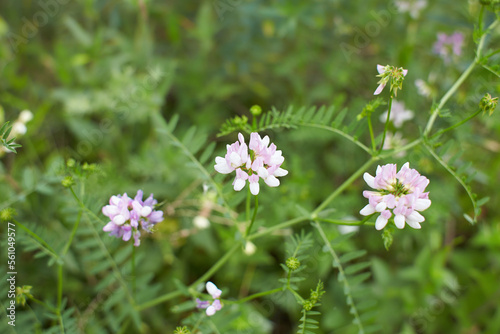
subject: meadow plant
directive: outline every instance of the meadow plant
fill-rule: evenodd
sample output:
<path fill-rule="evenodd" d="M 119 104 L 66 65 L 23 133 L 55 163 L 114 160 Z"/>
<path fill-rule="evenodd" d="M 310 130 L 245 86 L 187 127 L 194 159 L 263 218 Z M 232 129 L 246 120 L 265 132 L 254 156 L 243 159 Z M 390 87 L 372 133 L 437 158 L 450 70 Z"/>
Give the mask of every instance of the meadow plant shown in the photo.
<path fill-rule="evenodd" d="M 265 60 L 280 68 L 278 73 L 294 72 L 295 61 L 278 64 L 273 55 L 252 66 L 240 61 L 241 49 L 223 69 L 243 82 L 236 90 L 221 80 L 197 90 L 202 102 L 192 103 L 191 96 L 179 100 L 144 89 L 140 112 L 124 114 L 98 134 L 99 143 L 87 162 L 72 159 L 78 152 L 51 153 L 42 141 L 31 141 L 25 125 L 33 119 L 33 132 L 42 131 L 39 120 L 48 115 L 44 107 L 34 114 L 23 111 L 11 127 L 6 121 L 0 132 L 3 147 L 11 153 L 1 165 L 9 198 L 1 206 L 2 229 L 19 237 L 19 244 L 10 233 L 7 247 L 20 247 L 6 271 L 17 283 L 4 279 L 0 286 L 12 292 L 13 315 L 6 306 L 3 326 L 24 333 L 303 333 L 378 333 L 469 332 L 499 332 L 500 322 L 490 319 L 498 303 L 490 294 L 479 308 L 471 292 L 459 295 L 460 279 L 469 283 L 474 292 L 497 291 L 498 265 L 484 258 L 484 246 L 497 251 L 499 230 L 494 226 L 482 227 L 488 198 L 479 198 L 472 190 L 472 183 L 488 193 L 488 178 L 499 173 L 476 174 L 449 137 L 462 139 L 475 132 L 473 149 L 498 153 L 500 144 L 485 133 L 488 122 L 472 118 L 481 115 L 495 121 L 498 98 L 498 50 L 488 38 L 498 38 L 499 14 L 494 1 L 472 7 L 478 20 L 474 34 L 475 51 L 468 67 L 446 68 L 449 78 L 429 84 L 421 79 L 425 65 L 400 55 L 397 65 L 377 65 L 375 60 L 356 75 L 369 78 L 369 84 L 344 88 L 357 96 L 355 100 L 311 88 L 320 101 L 333 101 L 326 106 L 291 106 L 283 108 L 242 107 L 250 98 L 229 104 L 239 109 L 223 121 L 207 102 L 217 98 L 226 106 L 227 95 L 250 90 L 262 98 L 272 96 L 271 91 L 246 71 L 261 71 Z M 202 5 L 197 17 L 171 15 L 165 26 L 147 29 L 157 12 L 148 12 L 149 2 L 137 2 L 137 38 L 133 55 L 153 49 L 149 33 L 162 31 L 177 49 L 199 58 L 182 69 L 179 81 L 155 82 L 154 90 L 181 92 L 188 74 L 199 73 L 210 60 L 225 58 L 212 50 L 219 30 L 211 28 L 211 5 L 219 12 L 228 6 L 223 0 Z M 87 91 L 91 70 L 98 74 L 115 61 L 94 67 L 89 55 L 99 50 L 102 41 L 87 34 L 72 17 L 65 17 L 63 23 L 85 49 L 57 68 L 63 83 L 74 79 L 67 71 L 75 67 L 84 90 L 60 89 L 53 98 L 82 107 L 64 118 L 78 143 L 90 139 L 85 136 L 98 130 L 92 124 L 104 107 L 128 100 L 121 93 L 122 79 L 105 93 Z M 258 27 L 267 39 L 295 37 L 309 41 L 296 27 L 301 15 L 289 6 L 276 12 L 266 12 Z M 435 52 L 447 63 L 459 56 L 465 63 L 467 42 L 461 32 L 451 35 L 439 34 L 437 43 L 427 40 L 427 53 Z M 477 67 L 494 76 L 497 84 L 475 101 L 474 109 L 462 107 L 468 89 L 476 84 L 471 74 Z M 426 1 L 395 1 L 398 11 L 409 14 L 408 34 L 414 34 L 428 10 Z M 47 172 L 43 174 L 34 167 L 17 174 L 11 159 L 33 159 L 37 150 L 42 151 Z M 43 277 L 53 289 L 46 292 L 29 267 L 46 259 L 50 274 Z M 455 230 L 485 229 L 470 239 L 475 257 L 453 250 L 469 241 Z M 258 9 L 245 1 L 232 6 L 218 24 L 231 23 L 231 15 Z M 439 310 L 451 315 L 438 320 L 438 312 L 428 306 L 437 294 L 450 309 Z M 189 39 L 199 39 L 199 49 L 182 49 L 182 29 L 189 30 Z M 169 113 L 177 107 L 191 109 L 198 126 L 190 126 L 188 117 Z M 424 324 L 408 323 L 407 319 L 420 319 L 418 308 L 437 316 Z M 478 258 L 496 271 L 489 276 L 472 267 Z M 460 324 L 474 327 L 448 330 L 461 316 L 474 313 Z M 99 32 L 104 44 L 120 43 L 120 38 L 108 39 L 109 30 Z M 313 87 L 315 77 L 308 82 L 294 81 L 289 87 Z M 300 25 L 323 26 L 328 20 L 303 20 Z M 459 296 L 451 301 L 444 300 L 442 292 L 451 290 Z M 351 28 L 338 17 L 334 20 L 347 35 Z M 137 79 L 133 70 L 124 70 L 122 76 Z M 286 14 L 281 28 L 272 18 Z M 363 63 L 369 60 L 369 53 L 383 48 L 367 48 Z M 12 141 L 13 134 L 22 136 L 23 146 Z M 44 63 L 50 68 L 57 63 L 47 58 Z M 110 26 L 121 21 L 111 14 Z M 231 185 L 224 177 L 235 172 Z M 32 214 L 20 212 L 32 204 Z M 37 224 L 34 216 L 52 225 Z M 90 4 L 85 10 L 98 16 Z M 155 193 L 144 199 L 143 190 Z M 415 85 L 402 84 L 410 78 Z M 372 116 L 384 123 L 372 123 Z M 403 50 L 414 49 L 410 43 Z"/>

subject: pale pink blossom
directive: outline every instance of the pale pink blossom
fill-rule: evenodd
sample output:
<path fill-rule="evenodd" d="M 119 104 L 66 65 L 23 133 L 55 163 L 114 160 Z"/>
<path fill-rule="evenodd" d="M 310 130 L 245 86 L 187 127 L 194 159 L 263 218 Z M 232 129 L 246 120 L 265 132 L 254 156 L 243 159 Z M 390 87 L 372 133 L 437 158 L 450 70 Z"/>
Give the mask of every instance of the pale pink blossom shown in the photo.
<path fill-rule="evenodd" d="M 400 128 L 405 121 L 410 120 L 414 117 L 413 111 L 406 109 L 404 103 L 399 101 L 393 100 L 392 105 L 391 112 L 389 120 L 393 123 L 396 128 Z M 387 115 L 388 111 L 385 111 L 380 117 L 381 122 L 385 123 L 387 119 Z"/>
<path fill-rule="evenodd" d="M 207 316 L 211 316 L 215 314 L 217 310 L 221 310 L 222 306 L 220 299 L 222 292 L 215 284 L 210 281 L 206 283 L 206 288 L 207 292 L 211 295 L 214 300 L 212 302 L 208 301 L 203 301 L 197 298 L 196 300 L 197 308 L 206 309 L 206 312 Z"/>
<path fill-rule="evenodd" d="M 288 174 L 286 170 L 281 168 L 284 158 L 281 150 L 277 150 L 276 144 L 270 143 L 270 139 L 267 135 L 262 139 L 259 134 L 255 132 L 251 134 L 248 146 L 245 142 L 243 135 L 239 133 L 237 142 L 227 146 L 227 151 L 225 157 L 215 157 L 216 163 L 214 167 L 216 171 L 223 174 L 228 174 L 236 170 L 236 175 L 232 184 L 235 191 L 241 191 L 245 186 L 247 180 L 249 183 L 250 191 L 253 195 L 257 195 L 260 190 L 259 180 L 262 179 L 269 187 L 277 187 L 280 183 L 278 177 L 284 176 Z"/>
<path fill-rule="evenodd" d="M 452 59 L 453 56 L 460 56 L 461 54 L 464 42 L 464 36 L 461 32 L 456 32 L 448 36 L 444 33 L 437 33 L 437 40 L 433 47 L 434 52 L 440 56 L 444 61 L 445 63 L 449 63 Z"/>
<path fill-rule="evenodd" d="M 134 238 L 134 245 L 139 247 L 141 233 L 139 229 L 141 228 L 147 232 L 151 232 L 152 227 L 163 220 L 163 211 L 154 211 L 154 207 L 157 203 L 152 194 L 143 202 L 143 191 L 139 189 L 134 199 L 130 198 L 126 193 L 122 195 L 112 196 L 109 201 L 109 205 L 104 206 L 101 212 L 111 220 L 103 227 L 103 231 L 111 233 L 109 234 L 125 241 L 131 240 L 132 235 Z"/>
<path fill-rule="evenodd" d="M 419 212 L 427 209 L 432 204 L 428 197 L 428 192 L 424 192 L 429 182 L 427 178 L 414 169 L 409 169 L 409 164 L 407 161 L 403 166 L 398 173 L 396 164 L 389 164 L 377 167 L 375 178 L 366 172 L 363 177 L 366 182 L 374 191 L 364 191 L 363 196 L 368 199 L 369 203 L 360 212 L 361 215 L 367 216 L 376 213 L 380 213 L 376 220 L 375 225 L 377 230 L 383 229 L 387 224 L 390 218 L 394 215 L 394 223 L 398 229 L 403 229 L 406 223 L 413 228 L 421 229 L 420 223 L 426 219 Z"/>

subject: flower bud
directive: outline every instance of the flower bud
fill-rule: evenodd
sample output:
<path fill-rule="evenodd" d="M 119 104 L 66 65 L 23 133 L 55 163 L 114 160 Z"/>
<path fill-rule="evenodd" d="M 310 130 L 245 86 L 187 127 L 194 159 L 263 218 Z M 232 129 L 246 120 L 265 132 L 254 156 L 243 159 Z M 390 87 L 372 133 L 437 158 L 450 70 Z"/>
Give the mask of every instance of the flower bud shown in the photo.
<path fill-rule="evenodd" d="M 260 107 L 261 106 L 255 105 L 250 108 L 250 113 L 255 116 L 259 116 L 262 112 L 262 108 Z"/>
<path fill-rule="evenodd" d="M 16 215 L 16 211 L 12 208 L 6 208 L 0 211 L 0 220 L 3 221 L 11 221 L 14 217 Z"/>
<path fill-rule="evenodd" d="M 289 269 L 293 271 L 297 270 L 300 266 L 300 261 L 295 257 L 291 257 L 286 260 L 286 265 Z"/>
<path fill-rule="evenodd" d="M 479 105 L 481 110 L 484 112 L 482 113 L 488 113 L 490 117 L 491 116 L 495 109 L 498 103 L 498 97 L 492 98 L 490 94 L 488 93 L 487 92 L 481 100 Z"/>

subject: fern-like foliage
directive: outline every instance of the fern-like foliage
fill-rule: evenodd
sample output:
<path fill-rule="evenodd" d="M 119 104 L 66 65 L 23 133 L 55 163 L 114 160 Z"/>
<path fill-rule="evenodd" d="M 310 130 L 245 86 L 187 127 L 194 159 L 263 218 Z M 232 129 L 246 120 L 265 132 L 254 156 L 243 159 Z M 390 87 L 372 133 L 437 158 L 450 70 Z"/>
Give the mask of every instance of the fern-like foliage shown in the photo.
<path fill-rule="evenodd" d="M 212 142 L 207 145 L 207 136 L 204 132 L 200 131 L 199 132 L 195 126 L 189 128 L 181 139 L 174 134 L 179 119 L 179 115 L 173 115 L 168 124 L 160 114 L 154 113 L 153 118 L 157 132 L 166 136 L 173 145 L 179 148 L 184 155 L 190 160 L 193 167 L 199 171 L 201 178 L 209 182 L 216 190 L 220 200 L 227 210 L 231 213 L 231 210 L 224 197 L 220 185 L 214 181 L 208 169 L 213 170 L 213 166 L 208 168 L 207 165 L 214 152 L 216 146 L 215 142 Z"/>
<path fill-rule="evenodd" d="M 14 143 L 15 137 L 9 140 L 8 138 L 11 132 L 13 126 L 9 126 L 9 122 L 6 122 L 0 129 L 0 139 L 1 145 L 7 149 L 8 150 L 14 153 L 17 153 L 16 148 L 22 147 L 21 146 L 21 145 Z"/>
<path fill-rule="evenodd" d="M 353 324 L 357 326 L 359 334 L 370 333 L 376 332 L 380 330 L 379 326 L 374 324 L 366 325 L 369 323 L 373 323 L 374 319 L 377 315 L 377 311 L 375 310 L 376 300 L 370 298 L 370 290 L 362 284 L 371 277 L 371 272 L 365 270 L 370 267 L 370 261 L 360 261 L 358 260 L 366 254 L 366 250 L 358 250 L 340 255 L 335 251 L 333 247 L 347 240 L 354 235 L 354 232 L 349 234 L 340 235 L 332 240 L 329 240 L 319 222 L 315 221 L 315 225 L 325 245 L 327 251 L 332 256 L 333 260 L 332 265 L 339 271 L 337 276 L 339 283 L 343 285 L 343 290 L 350 313 L 353 317 Z M 355 301 L 360 299 L 360 303 Z"/>
<path fill-rule="evenodd" d="M 317 311 L 312 311 L 312 308 L 316 307 L 321 305 L 320 302 L 322 296 L 325 292 L 323 282 L 319 281 L 315 290 L 311 290 L 310 298 L 303 302 L 302 316 L 297 334 L 315 334 L 310 330 L 314 330 L 319 328 L 317 320 L 311 318 L 312 315 L 316 316 L 322 314 Z"/>
<path fill-rule="evenodd" d="M 456 150 L 456 143 L 451 140 L 442 145 L 437 149 L 435 148 L 436 144 L 432 145 L 429 141 L 423 144 L 432 157 L 442 165 L 457 181 L 465 190 L 473 206 L 473 215 L 472 217 L 467 214 L 464 214 L 465 219 L 469 221 L 471 224 L 475 224 L 481 212 L 481 206 L 485 204 L 489 199 L 488 197 L 477 199 L 477 194 L 473 193 L 472 189 L 470 184 L 477 172 L 472 166 L 472 162 L 465 162 L 460 159 L 462 153 L 460 150 Z"/>
<path fill-rule="evenodd" d="M 289 277 L 279 279 L 280 282 L 284 284 L 284 289 L 289 288 L 295 290 L 299 289 L 296 284 L 306 279 L 299 274 L 307 268 L 303 264 L 309 255 L 306 252 L 309 248 L 313 246 L 313 241 L 311 233 L 306 233 L 302 230 L 300 234 L 296 234 L 291 237 L 290 241 L 286 243 L 286 251 L 288 258 L 285 264 L 280 264 Z"/>
<path fill-rule="evenodd" d="M 362 133 L 364 128 L 360 126 L 364 122 L 358 122 L 355 117 L 347 124 L 343 124 L 349 110 L 345 109 L 337 111 L 335 106 L 307 107 L 302 107 L 298 108 L 291 106 L 284 111 L 279 111 L 273 107 L 270 111 L 261 115 L 255 127 L 252 127 L 240 118 L 227 121 L 221 128 L 218 136 L 223 136 L 236 131 L 251 132 L 251 131 L 260 132 L 273 129 L 283 128 L 287 129 L 291 128 L 306 127 L 317 128 L 336 133 L 352 142 L 367 152 L 371 150 L 363 144 L 357 139 Z"/>

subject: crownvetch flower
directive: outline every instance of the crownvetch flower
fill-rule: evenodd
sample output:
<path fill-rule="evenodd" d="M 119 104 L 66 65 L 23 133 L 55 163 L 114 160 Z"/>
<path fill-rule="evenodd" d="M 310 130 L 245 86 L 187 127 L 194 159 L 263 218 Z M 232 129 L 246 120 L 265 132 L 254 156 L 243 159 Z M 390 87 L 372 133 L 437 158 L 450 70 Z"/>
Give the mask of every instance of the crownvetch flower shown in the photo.
<path fill-rule="evenodd" d="M 209 281 L 206 284 L 206 289 L 207 291 L 212 297 L 214 299 L 212 303 L 209 301 L 203 301 L 197 298 L 196 300 L 197 308 L 206 309 L 206 313 L 209 317 L 213 315 L 222 308 L 222 305 L 220 301 L 220 297 L 222 293 L 222 292 L 219 288 L 218 290 L 217 286 L 213 283 Z"/>
<path fill-rule="evenodd" d="M 410 120 L 414 117 L 413 111 L 406 109 L 404 103 L 399 101 L 393 100 L 392 105 L 391 112 L 389 121 L 390 119 L 393 123 L 396 128 L 400 128 L 405 121 Z M 381 122 L 385 123 L 387 119 L 387 115 L 388 111 L 385 111 L 380 117 Z"/>
<path fill-rule="evenodd" d="M 364 179 L 367 183 L 374 191 L 364 191 L 363 196 L 368 199 L 369 203 L 360 212 L 361 215 L 367 216 L 376 213 L 380 213 L 375 223 L 376 230 L 381 230 L 386 226 L 390 218 L 394 215 L 394 222 L 397 228 L 402 229 L 406 223 L 413 228 L 421 229 L 420 223 L 426 219 L 418 212 L 426 209 L 432 204 L 428 197 L 428 192 L 424 192 L 429 182 L 427 178 L 421 175 L 414 169 L 409 168 L 409 164 L 407 161 L 403 166 L 398 173 L 396 164 L 389 164 L 377 167 L 376 176 L 374 177 L 367 173 L 364 174 Z"/>
<path fill-rule="evenodd" d="M 462 49 L 464 42 L 464 35 L 459 32 L 455 32 L 449 36 L 444 33 L 437 33 L 437 40 L 433 46 L 434 52 L 440 56 L 444 61 L 447 65 L 451 61 L 453 56 L 457 56 L 457 57 L 461 55 Z"/>
<path fill-rule="evenodd" d="M 126 194 L 114 196 L 110 197 L 109 205 L 102 207 L 102 213 L 110 219 L 109 223 L 103 227 L 103 231 L 111 233 L 109 234 L 125 241 L 131 240 L 132 235 L 134 238 L 134 246 L 139 246 L 141 233 L 139 229 L 141 228 L 147 232 L 152 232 L 152 227 L 163 220 L 163 211 L 154 211 L 154 207 L 157 203 L 152 194 L 145 200 L 142 200 L 143 196 L 142 190 L 139 190 L 133 200 Z"/>
<path fill-rule="evenodd" d="M 262 179 L 268 186 L 273 187 L 279 186 L 280 182 L 277 177 L 285 176 L 289 172 L 281 168 L 284 158 L 281 150 L 277 150 L 276 144 L 270 143 L 270 139 L 267 135 L 262 139 L 258 133 L 254 132 L 251 135 L 249 144 L 247 145 L 242 134 L 238 134 L 238 141 L 230 145 L 227 145 L 227 152 L 225 157 L 216 157 L 214 169 L 221 174 L 229 174 L 236 170 L 236 176 L 232 184 L 235 191 L 239 191 L 243 189 L 248 179 L 250 191 L 253 195 L 257 195 L 260 190 L 259 180 Z"/>
<path fill-rule="evenodd" d="M 373 95 L 379 95 L 383 90 L 389 81 L 391 82 L 390 90 L 394 93 L 394 96 L 397 96 L 397 90 L 402 89 L 402 85 L 404 78 L 408 72 L 408 70 L 401 67 L 398 68 L 390 65 L 383 66 L 381 65 L 377 65 L 377 71 L 380 74 L 376 76 L 381 78 L 378 82 L 379 85 Z"/>

